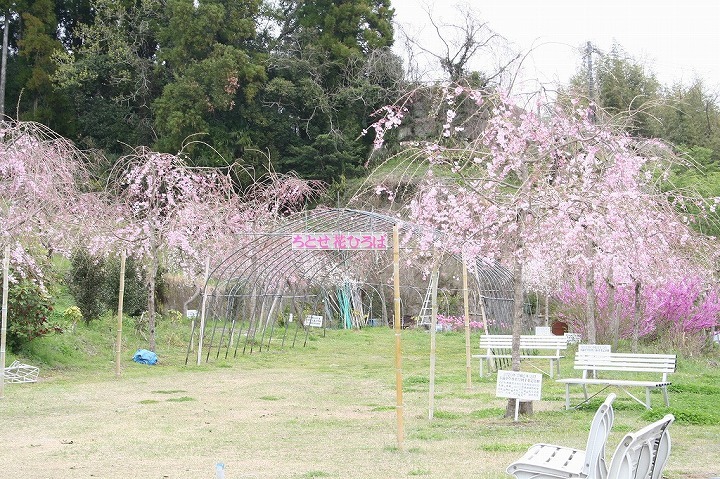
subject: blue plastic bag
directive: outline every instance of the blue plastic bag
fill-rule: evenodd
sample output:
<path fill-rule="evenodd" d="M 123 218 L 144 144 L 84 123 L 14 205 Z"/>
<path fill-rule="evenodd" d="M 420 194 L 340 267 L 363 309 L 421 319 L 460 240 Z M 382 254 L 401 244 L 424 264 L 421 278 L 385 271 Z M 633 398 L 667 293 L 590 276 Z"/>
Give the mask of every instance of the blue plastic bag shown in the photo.
<path fill-rule="evenodd" d="M 144 364 L 155 365 L 158 360 L 157 354 L 153 352 L 145 349 L 140 349 L 136 351 L 133 357 L 133 361 Z"/>

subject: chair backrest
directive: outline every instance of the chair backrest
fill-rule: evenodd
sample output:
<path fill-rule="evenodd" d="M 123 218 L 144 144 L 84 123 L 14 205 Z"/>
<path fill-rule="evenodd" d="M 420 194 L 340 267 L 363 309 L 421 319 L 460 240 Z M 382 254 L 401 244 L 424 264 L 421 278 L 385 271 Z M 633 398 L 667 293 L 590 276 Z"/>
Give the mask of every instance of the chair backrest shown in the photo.
<path fill-rule="evenodd" d="M 611 393 L 601 405 L 596 412 L 592 421 L 587 443 L 585 454 L 585 462 L 582 471 L 589 479 L 603 479 L 606 477 L 607 467 L 605 456 L 605 446 L 613 424 L 614 418 L 614 412 L 612 404 L 616 397 L 616 393 Z"/>
<path fill-rule="evenodd" d="M 611 461 L 608 478 L 617 479 L 661 479 L 662 471 L 669 456 L 671 447 L 669 432 L 669 427 L 675 418 L 671 413 L 663 418 L 633 433 L 629 433 L 622 439 L 615 452 Z"/>

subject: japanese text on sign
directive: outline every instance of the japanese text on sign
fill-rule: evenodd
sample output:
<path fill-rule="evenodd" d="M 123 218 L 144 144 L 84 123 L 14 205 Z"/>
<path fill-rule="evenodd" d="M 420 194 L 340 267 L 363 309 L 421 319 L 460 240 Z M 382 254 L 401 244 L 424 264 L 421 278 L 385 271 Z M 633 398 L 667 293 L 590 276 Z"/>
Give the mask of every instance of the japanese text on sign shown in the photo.
<path fill-rule="evenodd" d="M 341 232 L 335 232 L 333 233 L 298 233 L 292 235 L 292 249 L 297 250 L 383 250 L 388 248 L 388 233 Z"/>
<path fill-rule="evenodd" d="M 513 398 L 523 401 L 541 400 L 541 394 L 542 374 L 538 373 L 533 373 L 499 370 L 497 375 L 496 394 L 497 397 Z"/>
<path fill-rule="evenodd" d="M 307 315 L 304 321 L 304 326 L 308 326 L 312 327 L 321 328 L 323 327 L 323 316 L 317 315 Z"/>
<path fill-rule="evenodd" d="M 603 344 L 579 344 L 578 350 L 583 352 L 604 353 L 611 353 L 611 345 Z"/>

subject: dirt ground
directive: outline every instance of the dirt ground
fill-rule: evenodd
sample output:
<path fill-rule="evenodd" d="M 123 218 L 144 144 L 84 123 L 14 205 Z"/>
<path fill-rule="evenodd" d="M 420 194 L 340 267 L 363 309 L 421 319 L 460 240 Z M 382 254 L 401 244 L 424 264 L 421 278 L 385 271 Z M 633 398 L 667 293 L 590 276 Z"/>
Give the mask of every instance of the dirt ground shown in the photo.
<path fill-rule="evenodd" d="M 9 384 L 0 403 L 0 479 L 159 478 L 188 479 L 216 478 L 216 463 L 223 462 L 225 479 L 252 478 L 446 478 L 508 479 L 504 469 L 538 439 L 542 424 L 534 420 L 513 425 L 505 419 L 480 415 L 488 408 L 504 408 L 505 400 L 495 398 L 490 383 L 469 392 L 461 385 L 439 384 L 436 396 L 436 418 L 428 421 L 428 383 L 414 384 L 408 376 L 404 396 L 402 448 L 398 448 L 398 426 L 394 374 L 359 369 L 349 374 L 333 363 L 312 368 L 248 367 L 199 367 L 145 366 L 129 362 L 121 379 L 116 379 L 111 371 L 82 381 L 46 373 L 37 384 Z M 718 449 L 693 455 L 695 445 L 682 440 L 675 441 L 666 471 L 672 479 L 707 479 L 716 477 Z M 545 442 L 583 445 L 589 431 L 584 427 L 561 428 Z M 555 407 L 560 418 L 563 400 L 537 402 L 535 412 Z M 616 444 L 623 433 L 623 417 L 637 414 L 617 414 L 618 430 L 610 440 Z M 718 437 L 705 437 L 704 444 L 718 444 Z"/>
<path fill-rule="evenodd" d="M 224 463 L 225 478 L 299 478 L 332 477 L 342 478 L 459 477 L 491 478 L 508 476 L 500 473 L 518 452 L 492 453 L 477 451 L 482 438 L 428 440 L 403 436 L 403 450 L 398 450 L 394 388 L 374 381 L 342 380 L 342 375 L 268 370 L 242 371 L 234 368 L 205 371 L 172 371 L 152 377 L 106 379 L 82 384 L 53 380 L 32 384 L 7 385 L 0 418 L 0 439 L 5 445 L 0 453 L 0 477 L 32 479 L 51 478 L 215 478 L 217 462 Z M 426 421 L 427 410 L 419 409 L 404 413 L 403 432 L 412 428 L 414 422 Z M 343 404 L 346 397 L 356 398 L 354 402 Z M 406 408 L 414 409 L 408 396 Z"/>

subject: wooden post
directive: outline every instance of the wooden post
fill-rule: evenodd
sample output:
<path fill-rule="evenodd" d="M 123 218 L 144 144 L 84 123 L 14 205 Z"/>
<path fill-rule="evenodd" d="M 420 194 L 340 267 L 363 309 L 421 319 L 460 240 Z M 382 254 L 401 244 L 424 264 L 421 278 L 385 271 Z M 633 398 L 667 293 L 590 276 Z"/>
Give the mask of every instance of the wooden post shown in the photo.
<path fill-rule="evenodd" d="M 437 319 L 437 311 L 438 307 L 437 300 L 437 289 L 439 277 L 439 269 L 436 262 L 431 273 L 431 283 L 432 287 L 431 296 L 431 301 L 430 350 L 430 366 L 429 389 L 429 413 L 428 418 L 432 421 L 434 414 L 434 403 L 435 381 L 436 357 L 436 341 Z"/>
<path fill-rule="evenodd" d="M 402 369 L 401 331 L 402 321 L 400 307 L 400 291 L 399 268 L 399 228 L 396 224 L 393 228 L 393 256 L 394 278 L 394 321 L 395 343 L 396 394 L 397 439 L 397 445 L 399 450 L 403 449 L 404 434 L 403 417 Z"/>
<path fill-rule="evenodd" d="M 472 386 L 471 373 L 471 345 L 469 311 L 468 270 L 467 269 L 467 265 L 465 261 L 463 261 L 463 290 L 464 312 L 465 341 L 466 351 L 466 386 L 469 390 Z"/>
<path fill-rule="evenodd" d="M 480 294 L 480 308 L 482 323 L 483 321 L 484 333 L 485 335 L 489 335 L 489 330 L 487 322 L 487 318 L 485 309 L 484 300 L 484 296 Z M 493 362 L 488 362 L 488 372 L 490 373 L 495 369 L 494 365 L 496 361 L 491 361 Z"/>
<path fill-rule="evenodd" d="M 121 362 L 122 336 L 124 296 L 125 271 L 126 263 L 126 252 L 124 248 L 121 253 L 119 288 L 117 325 L 116 348 L 116 363 L 115 372 L 118 379 L 121 375 Z"/>
<path fill-rule="evenodd" d="M 197 356 L 197 365 L 200 365 L 201 361 L 202 353 L 202 345 L 204 333 L 205 323 L 205 317 L 207 294 L 207 284 L 209 277 L 210 260 L 209 256 L 206 260 L 205 271 L 205 283 L 203 287 L 203 292 L 200 315 L 200 324 L 198 341 Z"/>
<path fill-rule="evenodd" d="M 3 268 L 2 304 L 2 311 L 0 331 L 0 399 L 4 399 L 5 372 L 6 354 L 7 330 L 8 301 L 9 281 L 9 268 L 10 246 L 8 242 L 4 247 Z"/>
<path fill-rule="evenodd" d="M 488 328 L 486 312 L 484 302 L 484 296 L 480 295 L 480 308 L 483 325 L 484 329 L 484 333 L 489 336 L 489 328 Z"/>

